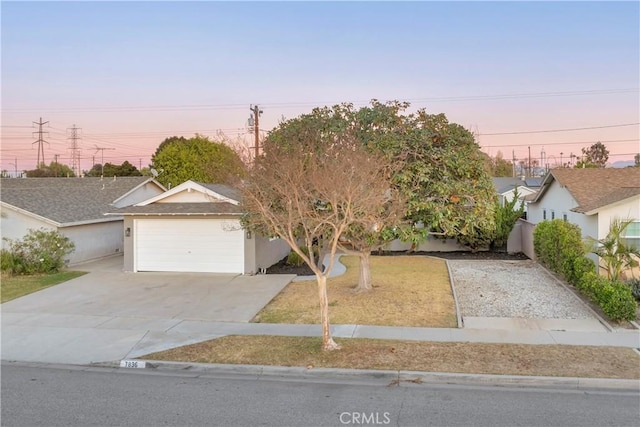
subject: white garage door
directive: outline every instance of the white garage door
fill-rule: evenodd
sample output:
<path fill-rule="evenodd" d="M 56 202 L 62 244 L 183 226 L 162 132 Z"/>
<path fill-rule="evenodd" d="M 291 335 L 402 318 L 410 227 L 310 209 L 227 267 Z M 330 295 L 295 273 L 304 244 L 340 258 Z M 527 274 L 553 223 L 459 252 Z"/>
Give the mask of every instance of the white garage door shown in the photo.
<path fill-rule="evenodd" d="M 225 273 L 244 273 L 244 233 L 241 228 L 238 220 L 210 219 L 137 219 L 135 223 L 135 255 L 136 271 L 210 272 Z"/>

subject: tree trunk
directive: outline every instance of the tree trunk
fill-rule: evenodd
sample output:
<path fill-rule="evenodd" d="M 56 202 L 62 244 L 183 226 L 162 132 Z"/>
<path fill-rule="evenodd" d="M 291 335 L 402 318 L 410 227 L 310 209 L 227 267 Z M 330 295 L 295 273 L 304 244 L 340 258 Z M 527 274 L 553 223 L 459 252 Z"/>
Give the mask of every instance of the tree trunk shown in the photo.
<path fill-rule="evenodd" d="M 370 250 L 364 250 L 359 253 L 360 260 L 359 279 L 358 284 L 355 289 L 355 292 L 367 292 L 372 290 L 371 276 L 370 269 Z"/>
<path fill-rule="evenodd" d="M 326 280 L 328 279 L 323 275 L 317 275 L 318 288 L 320 300 L 320 307 L 322 331 L 322 349 L 325 351 L 335 350 L 340 349 L 340 346 L 332 339 L 330 331 L 328 309 L 328 301 Z"/>

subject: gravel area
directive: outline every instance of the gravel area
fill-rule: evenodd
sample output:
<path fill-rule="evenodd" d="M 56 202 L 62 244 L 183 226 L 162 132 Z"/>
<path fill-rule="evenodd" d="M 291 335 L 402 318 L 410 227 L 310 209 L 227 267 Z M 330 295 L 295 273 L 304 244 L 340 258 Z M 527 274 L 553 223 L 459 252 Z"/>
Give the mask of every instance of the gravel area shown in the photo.
<path fill-rule="evenodd" d="M 593 318 L 592 314 L 575 295 L 558 283 L 540 266 L 531 260 L 517 261 L 493 260 L 449 260 L 459 305 L 463 316 L 485 317 L 532 318 L 579 319 Z"/>

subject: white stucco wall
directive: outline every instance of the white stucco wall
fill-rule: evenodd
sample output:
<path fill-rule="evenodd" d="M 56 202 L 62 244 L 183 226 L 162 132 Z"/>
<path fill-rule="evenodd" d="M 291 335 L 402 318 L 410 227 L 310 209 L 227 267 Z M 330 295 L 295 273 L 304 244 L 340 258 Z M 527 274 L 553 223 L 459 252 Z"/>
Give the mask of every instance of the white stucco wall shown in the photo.
<path fill-rule="evenodd" d="M 114 207 L 119 208 L 133 205 L 158 195 L 164 192 L 159 186 L 152 182 L 148 182 L 141 186 L 131 193 L 114 203 Z"/>
<path fill-rule="evenodd" d="M 75 243 L 75 251 L 69 256 L 69 263 L 72 265 L 94 260 L 123 253 L 124 248 L 123 243 L 123 220 L 117 220 L 108 222 L 59 228 L 60 233 L 70 238 Z"/>
<path fill-rule="evenodd" d="M 527 221 L 536 224 L 544 220 L 542 211 L 546 211 L 546 220 L 551 220 L 554 213 L 556 219 L 563 219 L 563 215 L 567 215 L 567 221 L 577 225 L 581 228 L 583 237 L 592 236 L 594 237 L 598 235 L 598 221 L 597 216 L 591 215 L 591 216 L 580 213 L 570 211 L 579 205 L 567 189 L 561 186 L 555 179 L 539 202 L 529 204 L 528 211 Z"/>
<path fill-rule="evenodd" d="M 211 197 L 199 191 L 193 190 L 189 192 L 185 190 L 167 197 L 159 200 L 154 203 L 209 203 L 215 200 Z"/>
<path fill-rule="evenodd" d="M 255 240 L 255 245 L 256 273 L 261 269 L 265 269 L 273 265 L 281 260 L 288 255 L 291 249 L 289 245 L 282 239 L 275 239 L 271 240 L 262 236 L 257 236 Z"/>
<path fill-rule="evenodd" d="M 636 197 L 608 206 L 599 210 L 597 215 L 598 229 L 598 233 L 597 238 L 600 239 L 605 238 L 608 232 L 611 222 L 614 218 L 618 218 L 622 220 L 626 220 L 630 219 L 635 220 L 640 220 L 640 196 L 636 196 Z"/>
<path fill-rule="evenodd" d="M 13 209 L 2 206 L 2 216 L 0 219 L 0 232 L 2 239 L 2 248 L 7 248 L 9 243 L 4 240 L 4 238 L 13 239 L 11 240 L 21 239 L 27 234 L 29 229 L 36 229 L 43 228 L 47 230 L 55 230 L 56 227 L 44 221 L 39 220 L 31 216 L 22 213 Z"/>

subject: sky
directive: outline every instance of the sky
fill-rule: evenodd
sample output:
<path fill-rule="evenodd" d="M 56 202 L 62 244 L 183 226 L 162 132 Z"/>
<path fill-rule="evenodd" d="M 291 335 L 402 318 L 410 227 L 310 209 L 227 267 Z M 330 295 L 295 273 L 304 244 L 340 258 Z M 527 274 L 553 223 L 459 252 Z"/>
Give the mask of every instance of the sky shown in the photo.
<path fill-rule="evenodd" d="M 430 113 L 441 113 L 475 133 L 482 150 L 493 156 L 500 150 L 507 159 L 541 158 L 552 167 L 600 140 L 610 151 L 610 162 L 629 160 L 640 151 L 640 4 L 636 2 L 157 2 L 57 2 L 1 1 L 1 125 L 0 168 L 12 172 L 36 168 L 38 153 L 38 127 L 34 122 L 44 121 L 44 160 L 71 164 L 71 127 L 77 127 L 80 167 L 87 171 L 94 163 L 126 161 L 145 168 L 160 142 L 172 135 L 189 137 L 197 133 L 252 145 L 247 123 L 250 105 L 259 105 L 262 137 L 282 120 L 310 112 L 315 107 L 350 102 L 359 107 L 373 99 L 410 101 L 410 112 L 422 107 Z"/>

